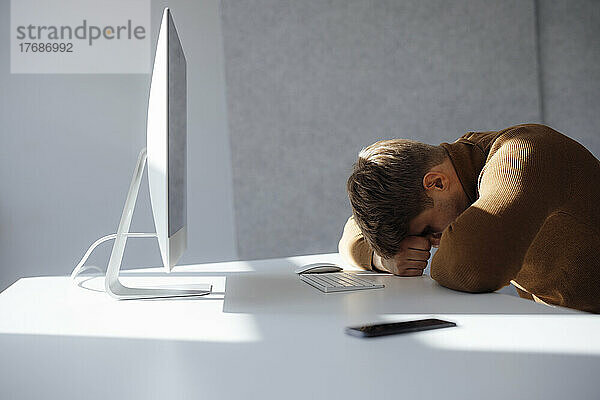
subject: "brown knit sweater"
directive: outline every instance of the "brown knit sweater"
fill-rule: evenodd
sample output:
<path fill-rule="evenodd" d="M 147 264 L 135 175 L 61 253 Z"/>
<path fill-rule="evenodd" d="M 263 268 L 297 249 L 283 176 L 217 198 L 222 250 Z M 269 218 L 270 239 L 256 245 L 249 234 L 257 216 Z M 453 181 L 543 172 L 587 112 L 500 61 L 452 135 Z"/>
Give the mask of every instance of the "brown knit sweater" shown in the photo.
<path fill-rule="evenodd" d="M 446 149 L 464 189 L 472 205 L 444 230 L 439 247 L 431 262 L 431 276 L 442 285 L 457 290 L 469 292 L 487 292 L 496 290 L 513 282 L 522 297 L 600 314 L 600 191 L 600 162 L 583 146 L 547 126 L 535 124 L 524 124 L 493 132 L 470 132 L 451 144 L 440 144 Z M 340 253 L 348 262 L 371 270 L 373 252 L 351 216 L 346 225 L 339 246 Z"/>

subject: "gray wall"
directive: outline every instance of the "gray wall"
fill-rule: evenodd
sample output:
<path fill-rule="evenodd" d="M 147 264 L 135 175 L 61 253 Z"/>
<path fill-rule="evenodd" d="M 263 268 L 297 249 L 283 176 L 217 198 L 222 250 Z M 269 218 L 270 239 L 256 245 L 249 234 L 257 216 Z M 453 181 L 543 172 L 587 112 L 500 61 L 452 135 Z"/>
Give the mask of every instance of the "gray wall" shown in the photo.
<path fill-rule="evenodd" d="M 0 291 L 21 276 L 68 274 L 94 239 L 116 230 L 138 152 L 145 144 L 145 123 L 150 75 L 11 75 L 9 54 L 10 0 L 0 0 L 0 87 Z M 188 62 L 188 250 L 181 261 L 185 263 L 237 259 L 233 216 L 231 165 L 225 106 L 222 44 L 217 0 L 170 1 Z M 160 264 L 157 242 L 152 239 L 129 240 L 124 262 L 129 266 L 151 266 Z M 135 231 L 153 231 L 147 183 L 144 178 L 132 227 Z M 154 1 L 152 5 L 152 43 L 156 42 L 163 4 L 167 3 Z M 110 246 L 104 244 L 90 260 L 103 267 L 107 264 Z"/>
<path fill-rule="evenodd" d="M 600 0 L 544 0 L 539 2 L 541 73 L 541 88 L 543 103 L 544 120 L 549 125 L 560 131 L 568 134 L 582 143 L 598 157 L 600 156 L 600 39 Z"/>
<path fill-rule="evenodd" d="M 406 137 L 432 143 L 451 141 L 469 130 L 493 130 L 519 123 L 541 121 L 536 44 L 535 6 L 533 1 L 357 0 L 285 0 L 224 0 L 223 25 L 228 107 L 232 148 L 235 206 L 239 257 L 258 258 L 335 251 L 344 222 L 351 212 L 345 191 L 345 183 L 359 149 L 381 138 Z"/>
<path fill-rule="evenodd" d="M 468 130 L 493 130 L 524 122 L 544 122 L 586 145 L 597 157 L 600 153 L 600 15 L 600 2 L 592 0 L 510 0 L 406 0 L 334 0 L 325 2 L 317 0 L 223 0 L 223 19 L 228 107 L 231 135 L 238 250 L 240 258 L 258 258 L 335 251 L 338 237 L 350 210 L 343 187 L 359 149 L 381 138 L 406 137 L 432 143 L 451 141 Z"/>

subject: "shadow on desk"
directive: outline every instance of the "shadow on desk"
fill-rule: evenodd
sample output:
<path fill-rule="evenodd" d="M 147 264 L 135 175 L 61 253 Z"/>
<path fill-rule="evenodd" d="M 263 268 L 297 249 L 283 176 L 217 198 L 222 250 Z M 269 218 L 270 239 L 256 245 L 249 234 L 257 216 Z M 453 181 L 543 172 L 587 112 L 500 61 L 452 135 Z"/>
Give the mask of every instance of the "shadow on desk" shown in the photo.
<path fill-rule="evenodd" d="M 257 314 L 266 313 L 293 313 L 324 314 L 351 313 L 379 314 L 398 313 L 423 314 L 541 314 L 552 313 L 571 314 L 577 311 L 564 308 L 541 305 L 531 301 L 512 296 L 495 293 L 476 294 L 459 292 L 442 287 L 428 276 L 404 278 L 396 276 L 370 273 L 369 278 L 385 285 L 383 289 L 365 290 L 350 292 L 324 293 L 303 282 L 298 277 L 284 274 L 255 274 L 234 274 L 227 276 L 224 307 L 224 312 Z"/>
<path fill-rule="evenodd" d="M 152 282 L 172 282 L 176 285 L 185 286 L 196 282 L 213 284 L 213 292 L 210 296 L 180 298 L 173 301 L 205 301 L 224 300 L 223 311 L 227 313 L 270 314 L 274 313 L 297 314 L 388 314 L 392 313 L 427 314 L 571 314 L 578 311 L 557 307 L 550 307 L 517 297 L 495 293 L 475 294 L 459 292 L 442 287 L 427 275 L 407 278 L 386 274 L 363 272 L 371 279 L 386 286 L 382 289 L 366 290 L 350 292 L 324 293 L 300 280 L 296 274 L 286 269 L 274 269 L 268 272 L 246 271 L 242 272 L 190 271 L 173 272 L 167 275 L 161 271 L 123 271 L 121 275 L 124 285 L 131 281 L 133 286 L 158 286 Z M 102 276 L 90 275 L 76 281 L 81 288 L 97 292 L 104 292 Z"/>

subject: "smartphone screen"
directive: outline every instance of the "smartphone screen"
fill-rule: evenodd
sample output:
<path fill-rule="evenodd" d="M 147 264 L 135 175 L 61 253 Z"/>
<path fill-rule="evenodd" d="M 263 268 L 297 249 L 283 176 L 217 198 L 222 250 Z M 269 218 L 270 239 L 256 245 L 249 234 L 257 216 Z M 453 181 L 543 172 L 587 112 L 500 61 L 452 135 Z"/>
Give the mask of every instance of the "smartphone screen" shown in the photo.
<path fill-rule="evenodd" d="M 349 335 L 361 337 L 372 337 L 388 335 L 405 333 L 429 330 L 456 326 L 455 322 L 451 322 L 437 319 L 424 319 L 422 320 L 407 321 L 401 322 L 366 325 L 357 327 L 347 327 L 345 331 Z"/>

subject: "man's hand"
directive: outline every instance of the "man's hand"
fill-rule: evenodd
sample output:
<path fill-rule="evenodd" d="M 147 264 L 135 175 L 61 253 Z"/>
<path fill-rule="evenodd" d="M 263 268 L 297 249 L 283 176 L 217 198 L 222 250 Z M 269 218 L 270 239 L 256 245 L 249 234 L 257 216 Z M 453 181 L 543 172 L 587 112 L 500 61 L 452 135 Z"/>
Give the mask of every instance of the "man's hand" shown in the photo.
<path fill-rule="evenodd" d="M 413 276 L 421 276 L 427 265 L 427 261 L 430 256 L 431 243 L 428 238 L 420 236 L 407 236 L 401 243 L 401 247 L 398 253 L 392 258 L 388 259 L 380 257 L 377 253 L 374 253 L 373 260 L 373 264 L 377 269 L 389 272 L 396 275 L 408 277 Z"/>

